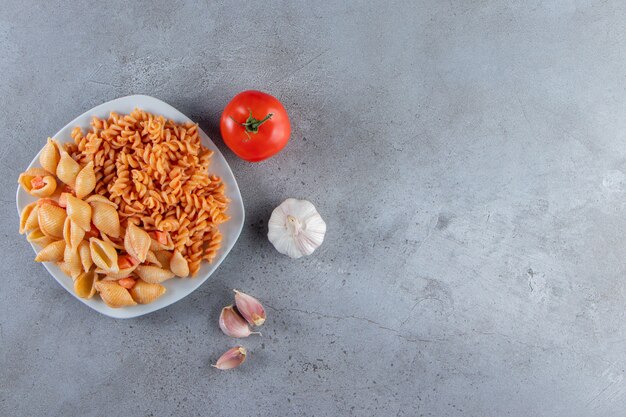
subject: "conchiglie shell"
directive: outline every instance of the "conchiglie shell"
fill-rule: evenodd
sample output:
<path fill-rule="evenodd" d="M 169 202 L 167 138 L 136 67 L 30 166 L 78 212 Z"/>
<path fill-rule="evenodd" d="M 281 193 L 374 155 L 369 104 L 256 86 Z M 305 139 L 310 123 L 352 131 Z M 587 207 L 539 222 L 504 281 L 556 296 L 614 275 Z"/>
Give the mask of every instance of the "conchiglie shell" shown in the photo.
<path fill-rule="evenodd" d="M 159 284 L 154 284 L 148 283 L 142 280 L 137 280 L 136 284 L 129 291 L 132 297 L 137 303 L 142 304 L 147 304 L 152 302 L 161 296 L 166 292 L 166 288 Z"/>
<path fill-rule="evenodd" d="M 99 280 L 101 281 L 117 281 L 122 278 L 117 278 L 111 275 L 106 275 Z M 97 273 L 101 273 L 101 270 L 96 269 L 95 272 Z"/>
<path fill-rule="evenodd" d="M 56 169 L 60 159 L 60 153 L 55 142 L 50 138 L 48 138 L 47 143 L 44 147 L 40 153 L 39 160 L 41 165 L 44 169 L 50 173 L 54 174 L 56 173 Z"/>
<path fill-rule="evenodd" d="M 24 226 L 24 230 L 25 232 L 31 230 L 33 230 L 39 227 L 38 220 L 38 206 L 34 207 L 32 211 L 26 220 L 26 222 Z"/>
<path fill-rule="evenodd" d="M 111 205 L 117 209 L 118 205 L 116 203 L 112 202 L 105 197 L 97 194 L 94 194 L 83 200 L 91 204 L 95 202 L 104 203 Z"/>
<path fill-rule="evenodd" d="M 41 188 L 37 189 L 32 188 L 29 192 L 32 195 L 36 197 L 42 198 L 52 196 L 56 190 L 57 186 L 56 179 L 52 176 L 48 175 L 43 177 L 42 181 L 46 184 Z"/>
<path fill-rule="evenodd" d="M 66 217 L 66 212 L 63 208 L 50 204 L 41 204 L 38 209 L 38 221 L 39 229 L 46 235 L 58 239 L 63 239 L 63 229 Z"/>
<path fill-rule="evenodd" d="M 168 270 L 153 266 L 139 265 L 135 270 L 136 275 L 148 283 L 157 284 L 165 281 L 174 277 L 174 273 Z"/>
<path fill-rule="evenodd" d="M 96 292 L 95 285 L 97 281 L 97 274 L 92 271 L 88 271 L 80 274 L 74 282 L 74 291 L 79 297 L 88 299 L 92 297 Z"/>
<path fill-rule="evenodd" d="M 85 234 L 85 231 L 79 227 L 76 223 L 72 221 L 70 217 L 67 217 L 64 224 L 63 237 L 67 246 L 72 250 L 77 250 L 79 245 L 82 241 Z"/>
<path fill-rule="evenodd" d="M 100 233 L 103 240 L 108 243 L 110 244 L 116 249 L 121 251 L 124 250 L 124 246 L 121 244 L 117 243 L 110 238 L 104 233 Z"/>
<path fill-rule="evenodd" d="M 38 227 L 28 234 L 27 239 L 29 242 L 43 246 L 45 246 L 54 241 L 54 239 L 50 237 L 45 235 Z"/>
<path fill-rule="evenodd" d="M 170 269 L 170 260 L 172 256 L 171 252 L 164 250 L 159 251 L 155 252 L 156 257 L 160 264 L 163 269 Z"/>
<path fill-rule="evenodd" d="M 174 249 L 174 244 L 172 239 L 170 235 L 170 233 L 166 233 L 167 243 L 168 244 L 163 244 L 153 239 L 151 239 L 150 250 L 154 251 L 155 252 L 165 250 L 169 250 L 167 251 Z"/>
<path fill-rule="evenodd" d="M 67 216 L 81 228 L 86 232 L 91 229 L 91 223 L 92 211 L 91 206 L 87 203 L 77 198 L 70 194 L 67 194 L 66 198 L 67 204 L 66 211 L 67 209 Z"/>
<path fill-rule="evenodd" d="M 114 238 L 117 238 L 121 236 L 121 229 L 119 215 L 117 209 L 113 206 L 109 204 L 101 202 L 91 202 L 91 206 L 93 210 L 92 221 L 96 227 L 103 233 Z"/>
<path fill-rule="evenodd" d="M 27 175 L 26 173 L 21 173 L 18 178 L 18 183 L 26 192 L 30 194 L 32 187 L 31 181 L 34 176 Z"/>
<path fill-rule="evenodd" d="M 20 222 L 19 233 L 23 234 L 37 227 L 38 227 L 37 213 L 38 209 L 36 202 L 33 202 L 24 207 L 20 215 Z"/>
<path fill-rule="evenodd" d="M 75 280 L 80 274 L 83 270 L 81 260 L 78 251 L 73 250 L 66 245 L 65 247 L 63 261 L 67 267 L 70 276 Z"/>
<path fill-rule="evenodd" d="M 183 257 L 181 253 L 177 250 L 173 254 L 170 260 L 170 270 L 175 274 L 180 277 L 187 277 L 189 274 L 189 268 L 187 260 Z"/>
<path fill-rule="evenodd" d="M 82 266 L 84 271 L 86 272 L 90 270 L 93 264 L 93 261 L 91 257 L 91 253 L 89 243 L 86 241 L 81 241 L 78 247 L 78 251 Z"/>
<path fill-rule="evenodd" d="M 72 272 L 69 267 L 65 262 L 57 262 L 56 265 L 60 268 L 62 272 L 69 276 L 71 276 L 71 272 Z"/>
<path fill-rule="evenodd" d="M 66 241 L 60 240 L 51 243 L 47 245 L 39 252 L 35 258 L 35 262 L 58 262 L 64 260 L 65 242 Z"/>
<path fill-rule="evenodd" d="M 19 175 L 18 182 L 30 195 L 38 197 L 47 197 L 53 194 L 56 189 L 56 181 L 54 177 L 50 175 L 47 171 L 41 168 L 31 168 Z M 31 181 L 36 177 L 41 177 L 45 183 L 44 187 L 37 189 L 32 188 L 32 184 Z"/>
<path fill-rule="evenodd" d="M 151 239 L 148 233 L 132 223 L 129 223 L 125 233 L 124 246 L 127 253 L 136 259 L 141 263 L 145 262 L 147 253 L 150 249 Z"/>
<path fill-rule="evenodd" d="M 86 166 L 82 168 L 76 177 L 75 184 L 75 188 L 76 196 L 80 199 L 82 199 L 88 195 L 94 190 L 96 183 L 96 178 L 94 170 L 94 162 L 89 162 Z"/>
<path fill-rule="evenodd" d="M 98 268 L 107 272 L 108 273 L 114 272 L 119 272 L 118 259 L 117 253 L 114 247 L 110 244 L 94 237 L 90 238 L 90 248 L 91 258 Z"/>
<path fill-rule="evenodd" d="M 123 269 L 119 269 L 119 271 L 118 272 L 114 272 L 106 271 L 102 269 L 96 269 L 96 272 L 101 274 L 105 274 L 108 279 L 118 280 L 130 276 L 137 267 L 139 265 L 134 265 L 134 266 L 127 268 Z"/>
<path fill-rule="evenodd" d="M 136 303 L 131 296 L 128 290 L 124 288 L 114 281 L 106 281 L 102 280 L 95 283 L 95 289 L 99 292 L 102 299 L 109 307 L 114 308 L 136 305 Z"/>
<path fill-rule="evenodd" d="M 156 256 L 154 252 L 150 251 L 148 251 L 145 262 L 148 263 L 153 264 L 159 267 L 162 267 L 162 265 Z"/>
<path fill-rule="evenodd" d="M 28 192 L 30 192 L 31 185 L 30 182 L 33 178 L 37 176 L 43 177 L 51 175 L 44 169 L 42 168 L 30 168 L 19 175 L 18 179 L 18 183 Z"/>
<path fill-rule="evenodd" d="M 80 165 L 68 154 L 64 149 L 60 148 L 60 159 L 58 164 L 56 168 L 56 174 L 59 179 L 66 184 L 74 188 L 76 178 L 78 174 L 81 169 Z"/>

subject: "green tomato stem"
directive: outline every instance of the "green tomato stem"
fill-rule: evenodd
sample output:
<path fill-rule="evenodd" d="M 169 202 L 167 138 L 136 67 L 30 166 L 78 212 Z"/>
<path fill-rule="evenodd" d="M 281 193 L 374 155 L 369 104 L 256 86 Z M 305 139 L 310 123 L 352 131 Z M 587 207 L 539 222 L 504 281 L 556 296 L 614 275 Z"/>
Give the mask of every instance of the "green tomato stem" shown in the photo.
<path fill-rule="evenodd" d="M 245 132 L 249 141 L 251 138 L 250 133 L 254 134 L 258 133 L 259 127 L 274 115 L 271 113 L 267 114 L 264 118 L 260 120 L 253 117 L 252 111 L 253 110 L 249 109 L 250 112 L 248 117 L 244 123 L 238 123 L 231 115 L 231 119 L 236 123 L 240 125 L 245 128 Z"/>

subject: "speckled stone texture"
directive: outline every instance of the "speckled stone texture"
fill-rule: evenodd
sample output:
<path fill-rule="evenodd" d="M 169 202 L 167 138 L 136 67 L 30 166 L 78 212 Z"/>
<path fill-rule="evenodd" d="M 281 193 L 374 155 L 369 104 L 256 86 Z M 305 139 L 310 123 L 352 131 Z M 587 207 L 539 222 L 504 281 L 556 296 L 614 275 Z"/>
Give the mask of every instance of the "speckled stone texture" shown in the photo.
<path fill-rule="evenodd" d="M 562 0 L 542 1 L 451 0 L 316 2 L 110 1 L 79 5 L 60 1 L 4 0 L 0 6 L 0 251 L 0 416 L 564 416 L 625 416 L 626 294 L 626 6 L 623 1 Z M 103 317 L 72 298 L 33 259 L 31 248 L 19 234 L 14 198 L 17 177 L 48 137 L 77 115 L 102 102 L 133 93 L 149 94 L 168 102 L 200 123 L 225 153 L 241 187 L 248 218 L 239 241 L 217 272 L 194 294 L 168 308 L 142 318 L 124 321 Z M 265 90 L 282 100 L 292 117 L 293 138 L 281 155 L 260 164 L 243 163 L 222 145 L 217 127 L 222 108 L 237 92 L 252 88 Z M 314 256 L 294 261 L 278 254 L 264 236 L 271 209 L 288 197 L 308 198 L 316 205 L 328 224 L 327 240 Z M 220 309 L 232 301 L 232 288 L 242 289 L 265 301 L 269 317 L 262 336 L 241 340 L 252 355 L 238 371 L 218 372 L 208 365 L 236 342 L 221 333 L 216 323 Z"/>

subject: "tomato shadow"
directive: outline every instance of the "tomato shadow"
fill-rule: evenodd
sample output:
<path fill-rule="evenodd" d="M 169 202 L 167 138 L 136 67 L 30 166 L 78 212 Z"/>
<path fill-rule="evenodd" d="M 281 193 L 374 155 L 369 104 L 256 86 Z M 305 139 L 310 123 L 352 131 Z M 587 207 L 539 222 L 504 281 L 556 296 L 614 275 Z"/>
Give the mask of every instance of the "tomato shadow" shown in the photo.
<path fill-rule="evenodd" d="M 203 131 L 206 133 L 223 155 L 227 156 L 229 154 L 233 154 L 230 150 L 225 144 L 221 136 L 219 125 L 219 119 L 214 121 L 212 117 L 202 118 L 195 119 L 195 120 Z"/>

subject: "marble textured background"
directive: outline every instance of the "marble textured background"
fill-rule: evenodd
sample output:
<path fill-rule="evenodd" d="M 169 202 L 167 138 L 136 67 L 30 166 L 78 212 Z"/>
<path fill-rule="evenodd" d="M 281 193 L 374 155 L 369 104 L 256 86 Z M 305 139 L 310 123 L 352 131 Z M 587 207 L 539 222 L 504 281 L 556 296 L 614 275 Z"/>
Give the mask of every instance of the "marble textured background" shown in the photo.
<path fill-rule="evenodd" d="M 78 3 L 4 0 L 0 10 L 0 246 L 4 261 L 0 263 L 0 414 L 8 416 L 194 415 L 281 416 L 623 416 L 625 403 L 626 205 L 626 7 L 622 1 L 561 0 L 545 1 L 452 0 L 321 2 L 290 1 L 244 2 L 158 1 Z M 240 184 L 248 218 L 238 244 L 214 276 L 190 297 L 145 318 L 121 321 L 99 315 L 72 298 L 33 260 L 33 252 L 18 231 L 14 199 L 17 177 L 46 139 L 78 114 L 104 101 L 134 93 L 150 94 L 172 104 L 201 124 L 225 152 Z M 261 164 L 244 163 L 222 146 L 216 124 L 224 106 L 238 91 L 253 88 L 267 91 L 284 101 L 294 126 L 291 144 L 278 156 Z M 266 240 L 266 222 L 273 207 L 289 196 L 314 201 L 328 224 L 327 241 L 313 257 L 295 261 L 279 255 Z M 242 341 L 252 354 L 248 364 L 234 372 L 217 372 L 207 365 L 234 343 L 217 329 L 217 316 L 236 286 L 264 300 L 270 315 L 262 337 Z"/>

